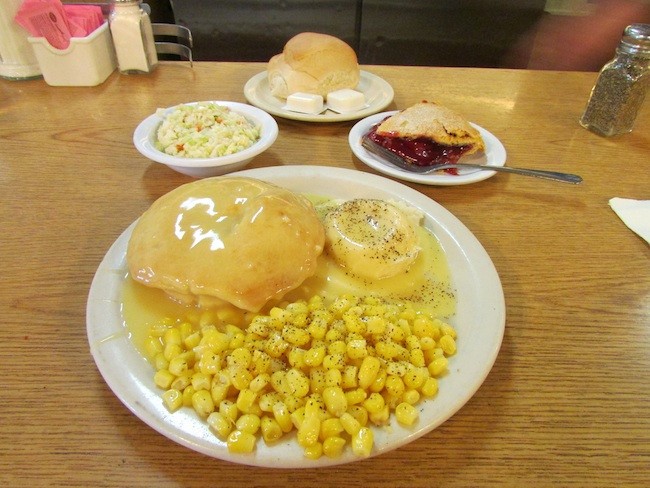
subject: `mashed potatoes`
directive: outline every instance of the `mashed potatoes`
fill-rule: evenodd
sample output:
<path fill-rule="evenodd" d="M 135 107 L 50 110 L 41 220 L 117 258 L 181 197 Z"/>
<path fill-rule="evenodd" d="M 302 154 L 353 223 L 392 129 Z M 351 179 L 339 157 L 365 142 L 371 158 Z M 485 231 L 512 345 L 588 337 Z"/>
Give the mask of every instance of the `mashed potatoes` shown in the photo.
<path fill-rule="evenodd" d="M 419 218 L 409 219 L 408 215 L 394 204 L 385 201 L 373 199 L 355 199 L 343 203 L 325 216 L 325 223 L 328 251 L 337 261 L 354 275 L 372 280 L 380 280 L 406 272 L 415 260 L 420 248 L 416 231 Z"/>
<path fill-rule="evenodd" d="M 140 218 L 134 229 L 127 248 L 127 262 L 131 277 L 144 285 L 164 290 L 167 294 L 181 301 L 215 305 L 225 302 L 247 311 L 257 311 L 269 301 L 280 298 L 289 291 L 294 289 L 315 272 L 318 258 L 324 248 L 324 228 L 311 203 L 306 198 L 271 184 L 248 178 L 219 177 L 200 180 L 182 186 L 159 198 Z"/>

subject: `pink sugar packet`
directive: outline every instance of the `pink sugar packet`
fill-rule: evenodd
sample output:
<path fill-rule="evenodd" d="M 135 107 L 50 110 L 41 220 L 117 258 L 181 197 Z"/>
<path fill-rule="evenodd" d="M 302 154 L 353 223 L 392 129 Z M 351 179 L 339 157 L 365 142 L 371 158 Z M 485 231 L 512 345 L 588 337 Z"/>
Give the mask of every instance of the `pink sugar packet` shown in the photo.
<path fill-rule="evenodd" d="M 104 23 L 101 7 L 96 5 L 63 5 L 61 0 L 24 0 L 15 16 L 15 22 L 27 30 L 35 37 L 44 37 L 54 48 L 65 49 L 69 46 L 71 37 L 85 37 Z"/>
<path fill-rule="evenodd" d="M 54 47 L 58 49 L 65 49 L 69 46 L 71 34 L 63 6 L 60 0 L 24 0 L 17 12 L 14 21 L 29 31 L 32 36 L 37 37 L 43 37 Z"/>
<path fill-rule="evenodd" d="M 67 4 L 63 6 L 70 28 L 73 37 L 85 37 L 90 34 L 104 23 L 101 7 L 97 5 L 69 5 Z"/>

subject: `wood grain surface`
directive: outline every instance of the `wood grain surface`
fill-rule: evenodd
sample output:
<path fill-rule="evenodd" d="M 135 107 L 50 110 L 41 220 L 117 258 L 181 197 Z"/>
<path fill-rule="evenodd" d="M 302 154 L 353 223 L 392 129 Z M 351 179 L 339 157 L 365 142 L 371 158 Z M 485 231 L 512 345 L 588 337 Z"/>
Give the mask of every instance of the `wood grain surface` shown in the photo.
<path fill-rule="evenodd" d="M 41 80 L 21 82 L 0 80 L 0 251 L 0 323 L 0 481 L 4 486 L 145 487 L 246 487 L 611 486 L 646 486 L 650 479 L 650 247 L 620 221 L 607 204 L 611 197 L 650 199 L 650 106 L 645 104 L 633 133 L 607 140 L 584 130 L 577 122 L 597 74 L 589 73 L 414 67 L 364 66 L 393 85 L 396 97 L 388 109 L 399 109 L 423 99 L 445 103 L 495 134 L 506 146 L 509 165 L 580 173 L 585 182 L 575 186 L 504 174 L 470 185 L 445 187 L 408 184 L 450 210 L 476 235 L 491 257 L 502 280 L 507 310 L 505 337 L 497 361 L 480 389 L 459 412 L 433 432 L 399 449 L 373 458 L 333 468 L 292 470 L 252 468 L 204 456 L 165 438 L 134 416 L 108 388 L 94 364 L 86 336 L 85 307 L 92 276 L 110 245 L 156 198 L 191 179 L 142 157 L 131 143 L 134 127 L 157 108 L 201 99 L 244 101 L 244 82 L 264 69 L 263 64 L 165 62 L 150 76 L 114 74 L 98 87 L 50 87 Z M 346 137 L 354 122 L 317 124 L 278 119 L 280 131 L 276 144 L 248 167 L 318 164 L 374 173 L 351 153 Z"/>

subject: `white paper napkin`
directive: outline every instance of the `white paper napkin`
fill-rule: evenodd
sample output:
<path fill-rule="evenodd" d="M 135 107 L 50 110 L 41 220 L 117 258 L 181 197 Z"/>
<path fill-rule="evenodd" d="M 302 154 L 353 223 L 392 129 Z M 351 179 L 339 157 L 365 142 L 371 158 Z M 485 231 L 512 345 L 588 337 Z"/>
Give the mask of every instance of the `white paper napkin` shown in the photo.
<path fill-rule="evenodd" d="M 615 197 L 609 200 L 609 205 L 614 211 L 629 228 L 643 238 L 650 244 L 650 200 L 639 200 L 627 199 Z"/>

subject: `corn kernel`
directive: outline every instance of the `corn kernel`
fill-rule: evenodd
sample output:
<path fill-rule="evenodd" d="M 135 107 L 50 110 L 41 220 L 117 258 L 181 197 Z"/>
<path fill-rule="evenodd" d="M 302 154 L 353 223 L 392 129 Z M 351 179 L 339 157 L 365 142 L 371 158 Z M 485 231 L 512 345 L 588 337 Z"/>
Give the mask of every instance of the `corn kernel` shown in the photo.
<path fill-rule="evenodd" d="M 192 407 L 192 397 L 196 390 L 194 388 L 191 384 L 184 388 L 184 389 L 182 393 L 183 405 L 185 407 Z"/>
<path fill-rule="evenodd" d="M 163 352 L 156 354 L 154 358 L 154 366 L 156 371 L 164 369 L 167 369 L 169 365 L 169 362 L 165 357 Z"/>
<path fill-rule="evenodd" d="M 358 387 L 358 367 L 353 365 L 346 365 L 342 373 L 340 386 L 345 389 L 350 389 Z"/>
<path fill-rule="evenodd" d="M 253 391 L 257 393 L 261 392 L 266 386 L 270 384 L 271 379 L 269 374 L 264 373 L 257 376 L 249 383 L 248 387 Z"/>
<path fill-rule="evenodd" d="M 181 345 L 182 341 L 180 330 L 176 327 L 173 327 L 166 330 L 162 337 L 164 345 L 172 344 Z"/>
<path fill-rule="evenodd" d="M 419 401 L 421 397 L 420 393 L 416 390 L 414 389 L 405 390 L 402 396 L 402 401 L 403 401 L 412 405 L 416 404 Z"/>
<path fill-rule="evenodd" d="M 253 353 L 252 358 L 252 368 L 251 372 L 256 375 L 270 372 L 272 362 L 272 358 L 266 353 L 260 349 L 256 349 Z"/>
<path fill-rule="evenodd" d="M 168 390 L 163 393 L 162 397 L 164 404 L 169 411 L 173 412 L 180 408 L 183 404 L 182 394 L 181 391 L 172 388 Z"/>
<path fill-rule="evenodd" d="M 297 433 L 297 441 L 300 446 L 305 448 L 314 445 L 318 440 L 320 432 L 321 421 L 318 415 L 314 414 L 304 416 Z"/>
<path fill-rule="evenodd" d="M 420 340 L 420 348 L 424 351 L 432 349 L 436 347 L 436 342 L 434 341 L 436 340 L 431 337 L 425 336 L 427 337 L 422 337 Z"/>
<path fill-rule="evenodd" d="M 376 413 L 381 411 L 385 407 L 385 402 L 382 396 L 378 392 L 374 392 L 369 395 L 367 399 L 363 401 L 363 407 L 370 413 Z"/>
<path fill-rule="evenodd" d="M 163 345 L 158 337 L 149 336 L 145 342 L 145 350 L 149 358 L 153 358 L 159 353 L 163 352 Z"/>
<path fill-rule="evenodd" d="M 305 365 L 314 367 L 321 365 L 326 354 L 326 347 L 319 347 L 315 348 L 313 347 L 306 351 L 304 358 Z"/>
<path fill-rule="evenodd" d="M 169 343 L 164 346 L 163 355 L 166 360 L 169 361 L 183 352 L 182 348 L 179 344 L 173 343 Z"/>
<path fill-rule="evenodd" d="M 196 372 L 191 377 L 191 382 L 195 390 L 210 390 L 212 381 L 210 376 L 200 372 Z"/>
<path fill-rule="evenodd" d="M 436 377 L 441 375 L 447 370 L 448 362 L 447 358 L 443 357 L 439 357 L 428 364 L 428 368 L 430 375 Z"/>
<path fill-rule="evenodd" d="M 189 368 L 189 364 L 187 358 L 183 355 L 178 355 L 170 360 L 168 369 L 170 373 L 176 376 L 180 376 L 186 373 Z"/>
<path fill-rule="evenodd" d="M 332 418 L 326 419 L 321 422 L 321 428 L 319 438 L 322 441 L 326 439 L 327 437 L 338 436 L 345 430 L 339 418 Z"/>
<path fill-rule="evenodd" d="M 219 412 L 227 418 L 233 423 L 236 421 L 239 416 L 239 411 L 237 407 L 235 402 L 226 399 L 219 402 Z"/>
<path fill-rule="evenodd" d="M 305 402 L 305 397 L 299 397 L 292 395 L 286 395 L 282 398 L 284 403 L 290 412 L 292 412 L 301 407 L 305 405 L 306 401 Z"/>
<path fill-rule="evenodd" d="M 217 435 L 223 439 L 226 439 L 231 432 L 233 427 L 232 421 L 225 416 L 219 412 L 213 412 L 208 416 L 207 421 L 208 425 L 217 433 Z"/>
<path fill-rule="evenodd" d="M 201 336 L 199 332 L 195 331 L 184 339 L 183 343 L 186 349 L 190 350 L 193 349 L 199 345 Z"/>
<path fill-rule="evenodd" d="M 440 331 L 443 337 L 446 336 L 450 336 L 454 341 L 457 337 L 457 333 L 455 329 L 447 323 L 441 322 L 439 326 Z"/>
<path fill-rule="evenodd" d="M 429 373 L 427 369 L 423 367 L 419 367 L 415 368 L 410 368 L 402 378 L 406 387 L 412 389 L 416 389 L 420 388 L 423 383 L 429 377 Z"/>
<path fill-rule="evenodd" d="M 174 379 L 170 386 L 170 388 L 176 389 L 180 391 L 184 390 L 187 386 L 191 384 L 191 380 L 189 374 L 187 373 L 182 376 L 179 376 Z"/>
<path fill-rule="evenodd" d="M 299 429 L 303 422 L 305 417 L 305 408 L 304 406 L 299 408 L 292 412 L 291 412 L 290 416 L 292 423 L 293 426 L 297 429 Z"/>
<path fill-rule="evenodd" d="M 385 382 L 385 388 L 387 392 L 391 395 L 396 397 L 400 397 L 403 393 L 405 389 L 404 383 L 400 377 L 395 375 L 388 375 Z"/>
<path fill-rule="evenodd" d="M 383 408 L 376 412 L 369 412 L 369 420 L 375 425 L 379 426 L 388 424 L 390 419 L 390 411 L 389 406 L 385 404 Z"/>
<path fill-rule="evenodd" d="M 343 370 L 346 364 L 346 359 L 344 354 L 327 354 L 323 359 L 322 365 L 326 369 L 334 369 Z"/>
<path fill-rule="evenodd" d="M 214 403 L 217 404 L 226 399 L 228 395 L 230 389 L 230 385 L 226 384 L 212 383 L 210 393 Z M 195 388 L 191 385 L 190 385 L 193 389 Z"/>
<path fill-rule="evenodd" d="M 238 430 L 252 434 L 256 434 L 260 427 L 261 421 L 260 417 L 256 415 L 250 414 L 243 414 L 236 420 L 235 425 Z"/>
<path fill-rule="evenodd" d="M 372 392 L 380 392 L 384 389 L 385 385 L 386 379 L 388 375 L 386 368 L 381 367 L 372 384 L 370 385 L 369 390 Z"/>
<path fill-rule="evenodd" d="M 359 388 L 354 390 L 350 390 L 345 392 L 346 398 L 349 405 L 353 405 L 362 403 L 368 396 L 366 390 Z"/>
<path fill-rule="evenodd" d="M 353 405 L 348 408 L 347 414 L 348 413 L 351 415 L 358 421 L 361 426 L 367 425 L 369 417 L 368 411 L 361 405 Z"/>
<path fill-rule="evenodd" d="M 215 407 L 214 403 L 210 394 L 207 390 L 197 390 L 192 396 L 192 405 L 195 411 L 202 417 L 206 417 L 214 411 Z"/>
<path fill-rule="evenodd" d="M 277 422 L 281 429 L 285 433 L 292 431 L 293 425 L 292 418 L 286 406 L 282 401 L 277 401 L 273 406 L 272 410 L 274 418 Z"/>
<path fill-rule="evenodd" d="M 343 428 L 350 436 L 354 436 L 362 427 L 359 421 L 353 416 L 348 412 L 346 412 L 341 415 L 340 419 L 339 419 Z"/>
<path fill-rule="evenodd" d="M 285 325 L 282 330 L 281 335 L 284 340 L 294 346 L 301 347 L 307 344 L 311 340 L 311 336 L 307 330 L 297 327 L 293 325 Z"/>
<path fill-rule="evenodd" d="M 258 394 L 249 389 L 244 389 L 239 392 L 236 400 L 236 404 L 238 408 L 241 412 L 252 413 L 254 405 L 260 408 L 255 402 Z"/>
<path fill-rule="evenodd" d="M 366 322 L 366 333 L 370 335 L 379 335 L 384 333 L 386 329 L 386 324 L 385 320 L 381 317 L 377 315 L 372 315 Z"/>
<path fill-rule="evenodd" d="M 368 355 L 367 342 L 366 340 L 361 338 L 362 339 L 357 339 L 351 340 L 347 343 L 346 348 L 346 353 L 350 359 L 362 359 Z"/>
<path fill-rule="evenodd" d="M 438 384 L 436 379 L 432 377 L 428 377 L 425 381 L 420 390 L 423 395 L 429 397 L 436 395 L 438 388 Z"/>
<path fill-rule="evenodd" d="M 446 356 L 450 356 L 456 354 L 456 344 L 454 338 L 450 335 L 443 335 L 439 340 L 439 344 Z"/>
<path fill-rule="evenodd" d="M 346 396 L 341 387 L 328 387 L 324 389 L 322 394 L 324 402 L 328 412 L 337 417 L 344 413 L 347 409 L 348 405 Z"/>
<path fill-rule="evenodd" d="M 305 397 L 309 393 L 310 385 L 310 381 L 308 377 L 300 370 L 292 368 L 285 374 L 285 380 L 289 390 L 290 394 L 300 398 Z"/>
<path fill-rule="evenodd" d="M 378 358 L 370 356 L 366 356 L 363 360 L 358 374 L 360 387 L 366 389 L 374 382 L 378 372 L 380 368 L 380 362 Z"/>
<path fill-rule="evenodd" d="M 237 453 L 249 453 L 254 450 L 256 441 L 256 437 L 252 434 L 245 432 L 234 430 L 228 436 L 227 440 L 227 444 L 229 451 Z"/>
<path fill-rule="evenodd" d="M 342 452 L 344 446 L 346 442 L 344 438 L 337 436 L 327 437 L 323 442 L 323 454 L 330 458 L 336 458 L 340 456 Z"/>
<path fill-rule="evenodd" d="M 200 372 L 207 375 L 213 375 L 219 372 L 221 368 L 221 356 L 210 351 L 202 356 L 199 365 Z"/>
<path fill-rule="evenodd" d="M 417 409 L 412 405 L 406 402 L 403 402 L 396 406 L 395 410 L 395 414 L 396 420 L 400 423 L 404 425 L 409 426 L 413 425 L 418 418 L 419 415 Z"/>
<path fill-rule="evenodd" d="M 315 393 L 321 393 L 327 385 L 327 374 L 326 370 L 321 366 L 311 368 L 310 373 L 310 390 Z"/>
<path fill-rule="evenodd" d="M 310 459 L 314 460 L 318 459 L 322 456 L 323 450 L 323 445 L 319 442 L 305 448 L 304 451 L 304 456 Z"/>
<path fill-rule="evenodd" d="M 351 440 L 351 447 L 354 454 L 359 457 L 366 457 L 370 456 L 374 442 L 374 435 L 372 429 L 365 427 L 361 427 L 356 433 L 352 435 Z"/>
<path fill-rule="evenodd" d="M 274 404 L 282 399 L 282 397 L 278 392 L 274 391 L 270 391 L 265 393 L 264 393 L 259 396 L 258 404 L 263 412 L 272 412 Z"/>
<path fill-rule="evenodd" d="M 246 369 L 245 369 L 240 366 L 233 366 L 230 370 L 231 382 L 234 387 L 238 390 L 242 390 L 248 388 L 250 384 L 253 379 L 253 375 Z"/>
<path fill-rule="evenodd" d="M 175 376 L 166 369 L 161 369 L 155 373 L 154 378 L 154 383 L 160 388 L 164 389 L 168 389 L 171 385 L 175 378 Z"/>
<path fill-rule="evenodd" d="M 261 428 L 262 436 L 265 442 L 269 444 L 277 440 L 283 436 L 283 432 L 279 424 L 275 419 L 268 416 L 264 416 L 261 420 Z"/>
<path fill-rule="evenodd" d="M 285 341 L 279 333 L 275 332 L 269 336 L 265 343 L 265 347 L 264 351 L 270 356 L 274 358 L 278 358 L 286 351 L 289 346 L 289 343 Z"/>

